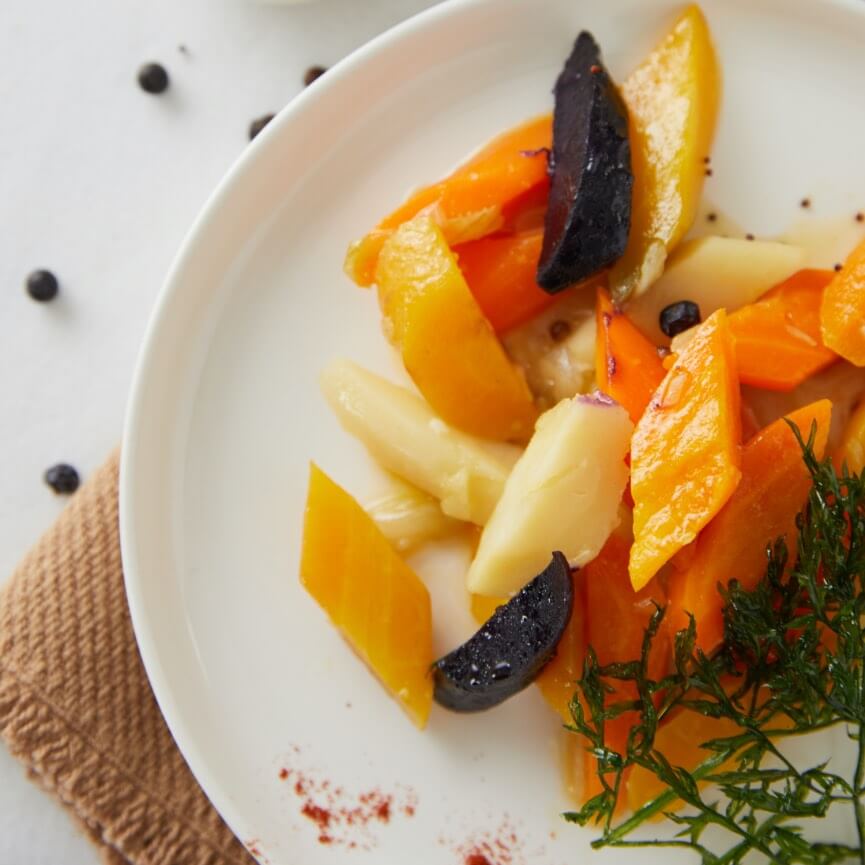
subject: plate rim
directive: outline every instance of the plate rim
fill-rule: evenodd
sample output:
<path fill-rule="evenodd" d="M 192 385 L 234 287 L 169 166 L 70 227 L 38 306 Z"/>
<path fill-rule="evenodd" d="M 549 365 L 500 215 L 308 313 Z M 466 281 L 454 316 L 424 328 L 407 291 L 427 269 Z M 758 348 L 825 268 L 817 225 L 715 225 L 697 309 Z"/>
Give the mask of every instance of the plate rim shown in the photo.
<path fill-rule="evenodd" d="M 143 578 L 133 551 L 137 540 L 133 513 L 139 457 L 139 429 L 144 408 L 143 397 L 151 371 L 152 359 L 168 317 L 171 300 L 183 290 L 182 272 L 195 257 L 195 243 L 222 208 L 245 183 L 264 149 L 286 128 L 299 122 L 310 108 L 320 100 L 337 97 L 355 70 L 373 61 L 414 34 L 441 20 L 459 16 L 477 8 L 494 8 L 497 0 L 443 0 L 401 21 L 359 46 L 329 69 L 328 73 L 291 99 L 259 135 L 243 149 L 205 200 L 180 243 L 158 292 L 146 325 L 135 363 L 124 415 L 120 454 L 118 496 L 118 521 L 123 580 L 133 631 L 140 657 L 154 697 L 167 727 L 186 764 L 208 800 L 240 843 L 246 848 L 243 839 L 251 836 L 247 821 L 197 745 L 179 706 L 170 696 L 170 686 L 163 680 L 157 640 L 144 607 Z M 865 4 L 860 0 L 815 0 L 827 8 L 855 12 L 865 17 Z M 700 0 L 681 0 L 684 4 Z M 518 0 L 529 5 L 533 0 Z"/>
<path fill-rule="evenodd" d="M 136 529 L 133 517 L 138 457 L 138 431 L 143 410 L 143 396 L 150 372 L 151 361 L 167 318 L 171 301 L 182 289 L 181 275 L 189 261 L 194 260 L 195 241 L 237 189 L 242 188 L 258 157 L 283 128 L 296 124 L 312 105 L 331 94 L 334 99 L 353 72 L 419 31 L 442 19 L 457 16 L 472 8 L 493 5 L 496 0 L 444 0 L 397 23 L 358 47 L 332 66 L 327 73 L 291 99 L 265 128 L 238 156 L 206 199 L 180 243 L 154 302 L 136 358 L 124 416 L 120 450 L 118 496 L 118 522 L 123 582 L 135 641 L 154 698 L 168 730 L 195 780 L 210 803 L 240 843 L 248 849 L 243 839 L 251 836 L 247 822 L 197 746 L 179 707 L 169 696 L 170 688 L 163 679 L 156 640 L 144 609 L 143 582 L 133 550 L 136 542 Z"/>

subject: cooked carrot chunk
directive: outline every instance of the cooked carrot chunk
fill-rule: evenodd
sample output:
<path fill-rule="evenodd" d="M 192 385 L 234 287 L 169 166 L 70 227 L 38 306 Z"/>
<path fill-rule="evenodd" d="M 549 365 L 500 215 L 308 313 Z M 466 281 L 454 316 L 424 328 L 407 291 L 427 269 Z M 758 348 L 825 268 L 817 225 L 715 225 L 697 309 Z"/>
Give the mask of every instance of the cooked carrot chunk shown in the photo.
<path fill-rule="evenodd" d="M 461 270 L 484 315 L 497 333 L 501 334 L 529 320 L 555 302 L 557 297 L 546 292 L 536 284 L 536 271 L 543 235 L 540 230 L 512 234 L 492 235 L 460 245 L 454 250 Z"/>
<path fill-rule="evenodd" d="M 824 290 L 835 275 L 829 270 L 801 270 L 756 301 L 729 314 L 729 323 L 736 345 L 737 366 L 741 383 L 772 390 L 789 391 L 837 359 L 837 355 L 823 344 L 820 326 L 820 309 Z"/>
<path fill-rule="evenodd" d="M 717 586 L 735 578 L 747 590 L 753 590 L 767 571 L 766 549 L 779 538 L 785 537 L 791 554 L 795 554 L 795 520 L 806 501 L 811 487 L 811 477 L 803 460 L 801 448 L 786 420 L 781 418 L 762 430 L 743 447 L 741 467 L 742 478 L 734 494 L 697 538 L 694 554 L 687 568 L 672 572 L 668 586 L 670 608 L 664 624 L 672 633 L 687 626 L 687 613 L 693 614 L 697 623 L 698 646 L 708 653 L 723 640 L 722 599 Z M 822 400 L 791 413 L 788 417 L 807 441 L 813 423 L 817 425 L 813 451 L 818 459 L 823 457 L 831 420 L 831 402 Z"/>
<path fill-rule="evenodd" d="M 597 299 L 596 377 L 598 388 L 621 404 L 628 412 L 634 424 L 639 420 L 654 393 L 664 377 L 665 371 L 656 348 L 623 313 L 615 308 L 606 290 L 599 288 Z"/>
<path fill-rule="evenodd" d="M 657 390 L 633 432 L 631 452 L 631 491 L 634 501 L 634 544 L 631 550 L 630 573 L 634 589 L 641 589 L 676 552 L 690 543 L 727 502 L 740 480 L 740 401 L 734 351 L 724 310 L 718 310 L 698 327 Z"/>
<path fill-rule="evenodd" d="M 549 186 L 545 149 L 552 145 L 552 117 L 545 115 L 517 127 L 494 139 L 448 178 L 419 190 L 363 238 L 351 244 L 346 256 L 345 271 L 358 285 L 369 286 L 374 282 L 378 257 L 384 243 L 397 227 L 423 213 L 427 214 L 440 225 L 449 243 L 456 244 L 485 236 L 503 227 L 522 204 L 535 206 Z"/>

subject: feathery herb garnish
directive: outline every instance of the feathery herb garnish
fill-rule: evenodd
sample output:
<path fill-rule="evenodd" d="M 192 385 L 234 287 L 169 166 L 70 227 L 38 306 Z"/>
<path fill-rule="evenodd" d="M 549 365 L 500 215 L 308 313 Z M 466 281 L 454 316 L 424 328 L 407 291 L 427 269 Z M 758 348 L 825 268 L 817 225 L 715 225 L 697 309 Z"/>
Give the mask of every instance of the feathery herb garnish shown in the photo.
<path fill-rule="evenodd" d="M 767 573 L 756 589 L 747 592 L 734 580 L 719 589 L 724 599 L 725 639 L 720 649 L 708 656 L 696 648 L 696 621 L 675 636 L 674 671 L 661 680 L 650 679 L 648 659 L 665 612 L 658 607 L 645 631 L 640 660 L 601 666 L 590 647 L 572 705 L 572 731 L 588 739 L 588 749 L 597 759 L 602 790 L 578 811 L 564 815 L 569 821 L 602 828 L 594 847 L 666 846 L 694 850 L 704 865 L 752 861 L 756 852 L 764 861 L 813 865 L 851 861 L 865 862 L 865 572 L 865 480 L 814 458 L 813 433 L 806 444 L 792 424 L 814 482 L 807 506 L 798 518 L 797 550 L 790 556 L 782 540 L 767 550 Z M 659 724 L 674 711 L 734 722 L 739 733 L 704 743 L 706 758 L 692 770 L 672 765 L 654 744 Z M 785 750 L 785 741 L 831 727 L 843 727 L 856 749 L 856 759 L 841 767 L 825 762 L 801 769 Z M 627 770 L 640 766 L 658 778 L 668 789 L 624 819 L 616 818 Z M 850 813 L 858 842 L 814 841 L 820 830 L 809 823 L 841 807 Z M 635 721 L 622 754 L 605 741 L 605 724 L 625 712 L 635 712 Z M 632 837 L 633 832 L 662 813 L 677 824 L 675 835 L 647 840 Z M 632 683 L 638 697 L 626 701 L 616 696 L 623 682 Z"/>

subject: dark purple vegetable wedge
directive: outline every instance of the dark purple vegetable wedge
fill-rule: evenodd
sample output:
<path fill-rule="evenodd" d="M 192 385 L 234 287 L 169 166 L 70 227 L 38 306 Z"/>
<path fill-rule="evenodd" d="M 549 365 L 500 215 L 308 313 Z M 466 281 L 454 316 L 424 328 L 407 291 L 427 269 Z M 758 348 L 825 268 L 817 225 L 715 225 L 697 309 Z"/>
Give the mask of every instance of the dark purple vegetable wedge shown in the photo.
<path fill-rule="evenodd" d="M 457 712 L 472 712 L 484 710 L 499 704 L 531 684 L 554 655 L 558 643 L 570 619 L 573 603 L 573 585 L 567 560 L 561 552 L 555 552 L 549 566 L 506 604 L 500 607 L 475 635 L 462 645 L 435 663 L 434 668 L 435 685 L 434 696 L 440 705 Z"/>
<path fill-rule="evenodd" d="M 585 31 L 580 34 L 555 86 L 551 187 L 545 222 L 544 240 L 537 273 L 537 283 L 549 293 L 558 292 L 593 275 L 616 261 L 625 251 L 630 226 L 633 179 L 626 107 L 602 62 L 599 48 L 592 35 Z"/>

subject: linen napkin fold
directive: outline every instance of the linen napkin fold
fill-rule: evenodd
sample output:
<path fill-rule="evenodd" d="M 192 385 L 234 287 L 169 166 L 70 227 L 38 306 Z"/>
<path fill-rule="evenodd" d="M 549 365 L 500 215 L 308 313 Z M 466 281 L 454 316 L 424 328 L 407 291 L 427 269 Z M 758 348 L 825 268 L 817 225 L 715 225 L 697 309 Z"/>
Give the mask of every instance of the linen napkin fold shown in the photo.
<path fill-rule="evenodd" d="M 123 583 L 118 528 L 118 453 L 114 454 L 75 495 L 55 524 L 30 551 L 0 594 L 0 736 L 31 777 L 68 809 L 99 848 L 104 862 L 114 865 L 249 865 L 253 860 L 222 821 L 194 779 L 170 735 L 150 689 L 134 640 Z"/>

